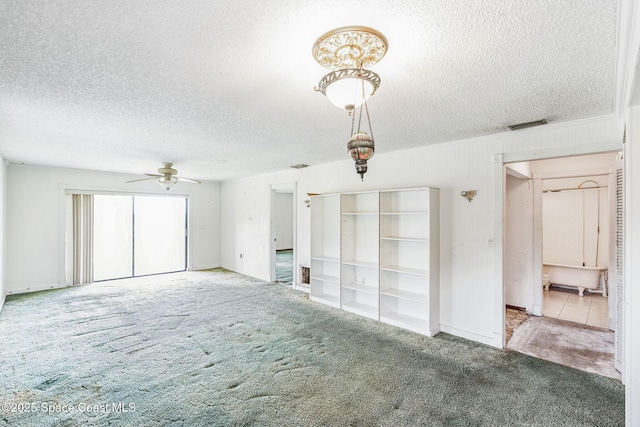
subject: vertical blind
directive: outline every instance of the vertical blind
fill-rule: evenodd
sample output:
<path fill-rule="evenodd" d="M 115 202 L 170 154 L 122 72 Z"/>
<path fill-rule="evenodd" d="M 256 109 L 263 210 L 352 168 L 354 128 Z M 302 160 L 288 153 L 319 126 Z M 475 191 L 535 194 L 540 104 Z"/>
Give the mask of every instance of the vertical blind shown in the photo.
<path fill-rule="evenodd" d="M 73 194 L 73 276 L 73 284 L 78 284 L 91 283 L 93 280 L 93 196 L 84 194 Z"/>

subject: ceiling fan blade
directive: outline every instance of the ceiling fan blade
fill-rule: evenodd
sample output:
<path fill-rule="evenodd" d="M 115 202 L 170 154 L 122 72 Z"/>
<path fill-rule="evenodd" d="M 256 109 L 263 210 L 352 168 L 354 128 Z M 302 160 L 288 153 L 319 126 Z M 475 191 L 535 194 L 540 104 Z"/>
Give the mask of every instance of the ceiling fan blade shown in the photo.
<path fill-rule="evenodd" d="M 164 175 L 157 174 L 146 173 L 144 174 L 151 177 L 158 178 L 164 176 Z"/>
<path fill-rule="evenodd" d="M 130 183 L 142 181 L 155 179 L 157 178 L 153 177 L 151 178 L 145 178 L 134 180 L 128 181 L 125 183 Z"/>
<path fill-rule="evenodd" d="M 174 177 L 180 181 L 182 181 L 197 184 L 201 184 L 201 181 L 191 179 L 187 178 L 179 177 Z"/>

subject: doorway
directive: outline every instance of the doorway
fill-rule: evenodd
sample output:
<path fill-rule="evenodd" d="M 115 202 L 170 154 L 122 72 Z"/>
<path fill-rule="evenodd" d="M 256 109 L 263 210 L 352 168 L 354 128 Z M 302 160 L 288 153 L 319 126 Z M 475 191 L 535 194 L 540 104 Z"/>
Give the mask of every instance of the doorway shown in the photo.
<path fill-rule="evenodd" d="M 521 326 L 517 325 L 512 340 L 505 343 L 508 348 L 548 360 L 619 379 L 620 375 L 614 368 L 616 349 L 616 322 L 622 315 L 616 311 L 617 293 L 607 292 L 606 271 L 615 265 L 615 199 L 616 152 L 528 161 L 505 165 L 504 189 L 504 299 L 509 327 L 509 310 L 516 308 L 528 315 L 520 319 Z M 595 272 L 595 281 L 590 281 L 585 288 L 584 272 Z M 565 276 L 564 266 L 575 267 L 576 275 L 569 271 L 569 277 Z M 583 360 L 578 356 L 582 353 L 591 355 Z"/>
<path fill-rule="evenodd" d="M 270 277 L 271 281 L 291 285 L 295 288 L 298 282 L 295 265 L 297 259 L 296 248 L 296 211 L 295 207 L 296 191 L 296 183 L 286 183 L 288 184 L 271 185 L 271 226 Z"/>

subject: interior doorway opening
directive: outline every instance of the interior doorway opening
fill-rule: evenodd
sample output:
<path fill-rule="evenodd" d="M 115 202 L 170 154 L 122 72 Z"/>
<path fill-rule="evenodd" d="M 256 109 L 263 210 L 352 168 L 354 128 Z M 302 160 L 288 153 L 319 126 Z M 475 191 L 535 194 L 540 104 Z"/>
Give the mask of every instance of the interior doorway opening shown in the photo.
<path fill-rule="evenodd" d="M 616 170 L 620 165 L 619 154 L 614 152 L 589 155 L 546 159 L 506 164 L 504 174 L 504 270 L 507 347 L 537 357 L 607 376 L 620 379 L 620 373 L 615 368 L 622 317 L 617 304 L 623 293 L 609 289 L 612 284 L 607 272 L 615 268 L 616 246 L 616 187 Z M 584 273 L 593 273 L 588 280 Z"/>
<path fill-rule="evenodd" d="M 299 282 L 299 273 L 296 267 L 297 263 L 296 242 L 296 183 L 285 183 L 287 184 L 271 185 L 271 235 L 270 256 L 269 260 L 270 264 L 270 281 L 281 283 L 296 287 Z"/>

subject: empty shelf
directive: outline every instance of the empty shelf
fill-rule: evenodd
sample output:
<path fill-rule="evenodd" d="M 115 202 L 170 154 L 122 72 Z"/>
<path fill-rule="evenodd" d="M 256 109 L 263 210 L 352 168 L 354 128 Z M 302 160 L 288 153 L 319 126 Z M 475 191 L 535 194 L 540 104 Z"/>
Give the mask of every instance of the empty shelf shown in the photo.
<path fill-rule="evenodd" d="M 425 294 L 418 293 L 391 288 L 380 291 L 381 295 L 387 295 L 392 297 L 404 299 L 425 304 L 428 300 L 428 296 Z"/>

